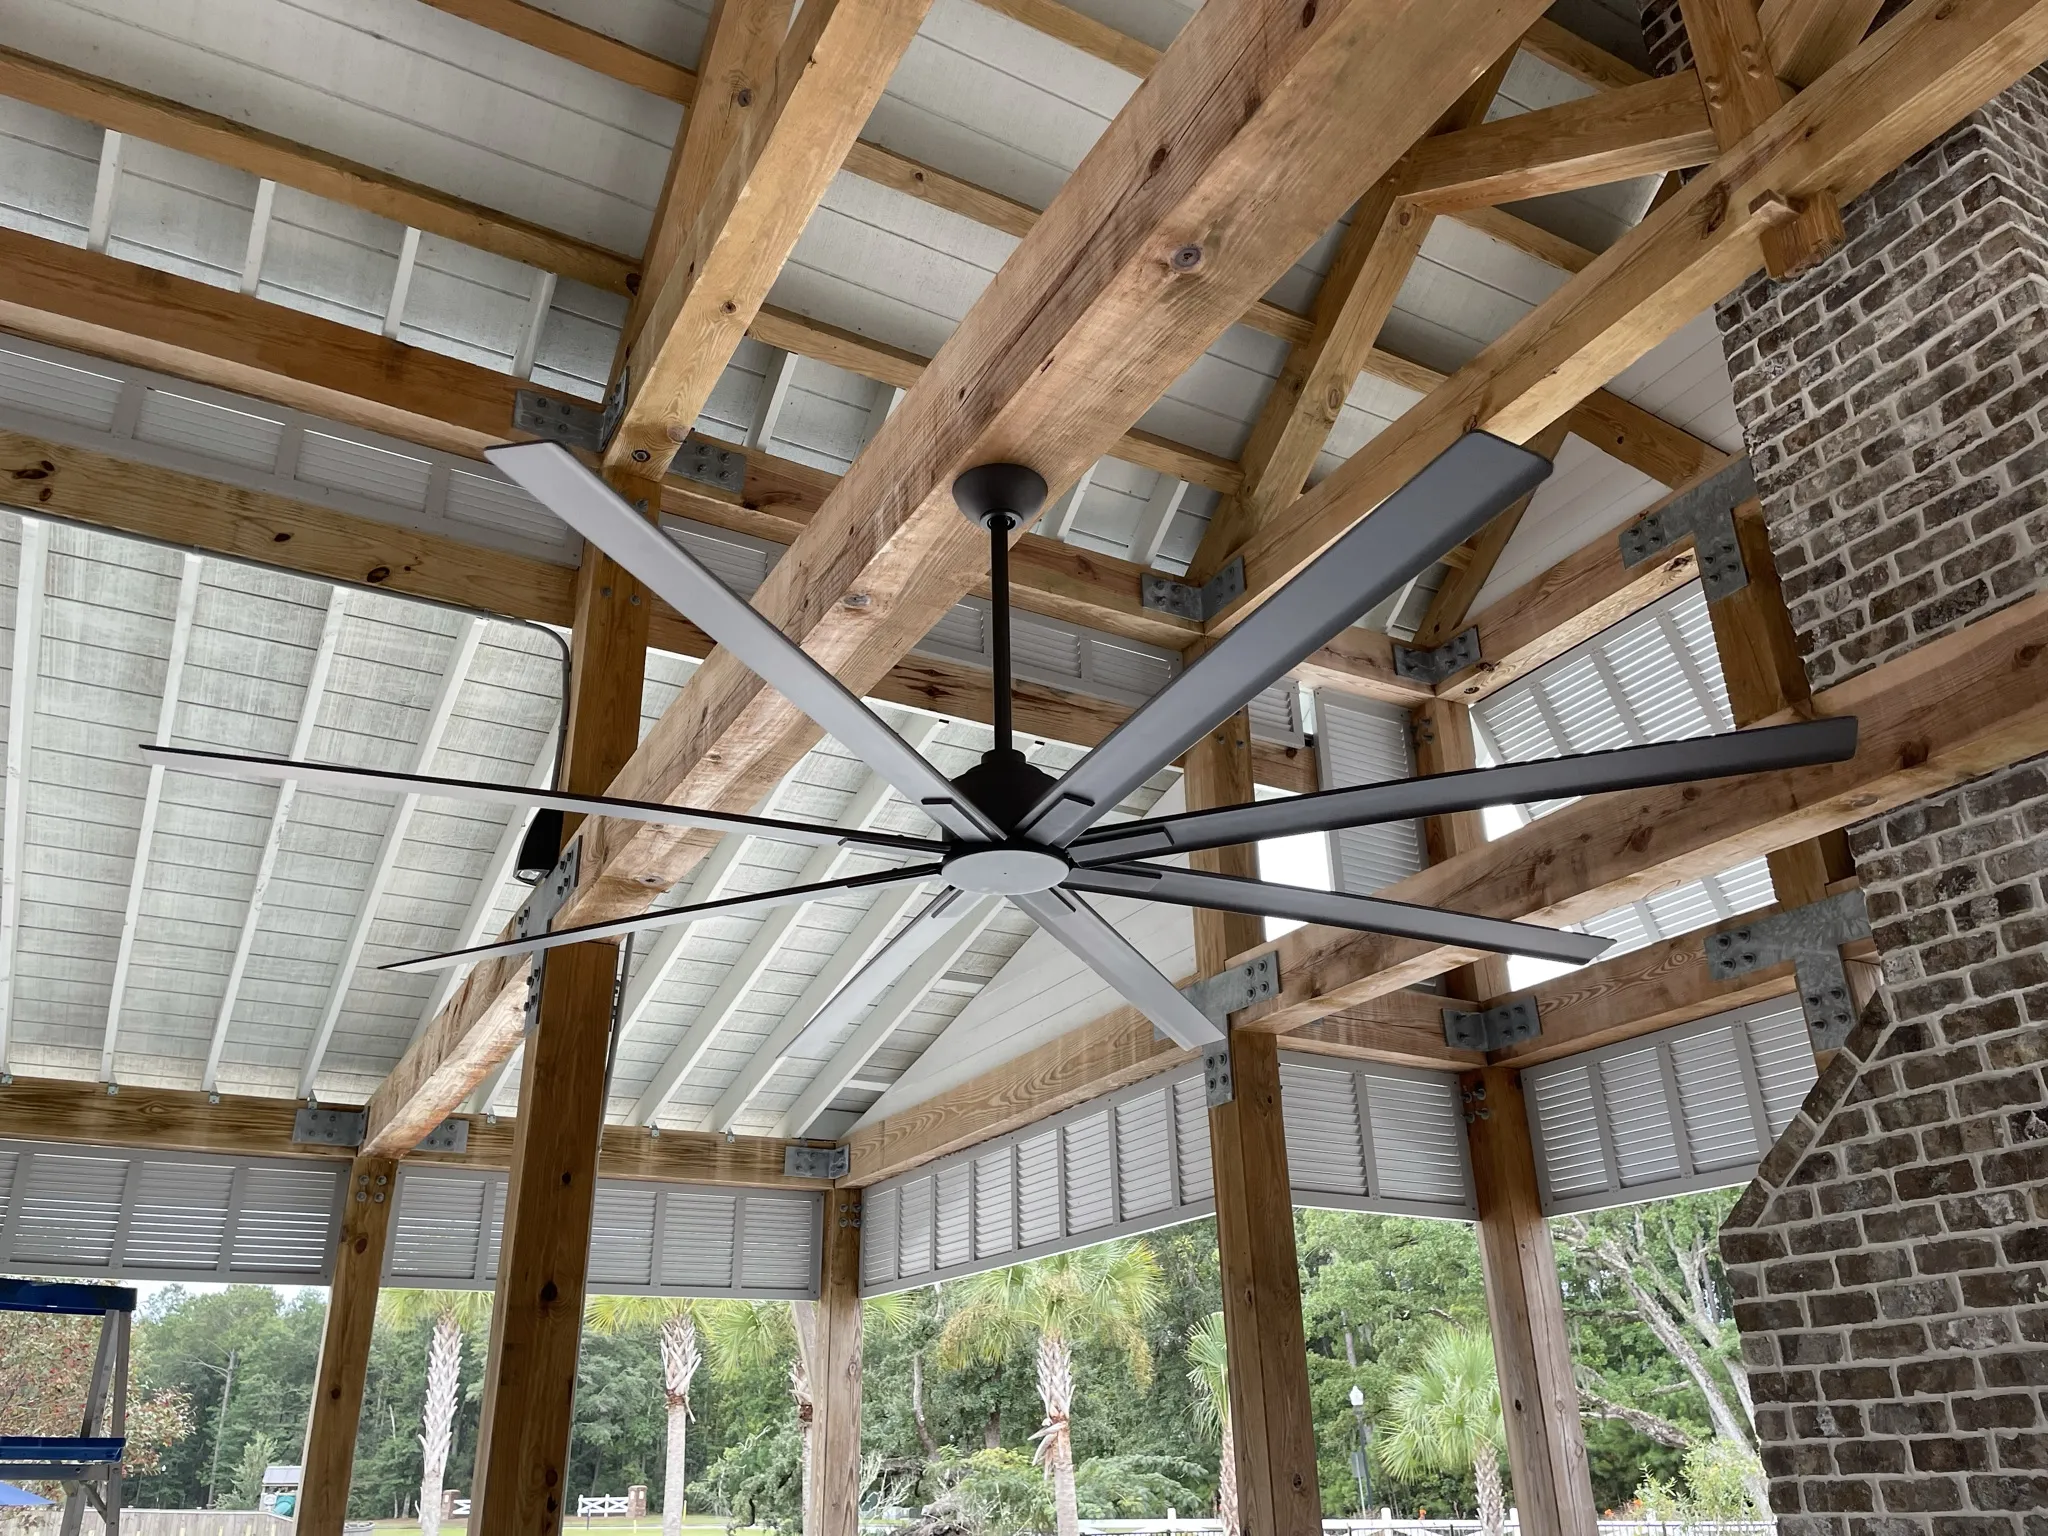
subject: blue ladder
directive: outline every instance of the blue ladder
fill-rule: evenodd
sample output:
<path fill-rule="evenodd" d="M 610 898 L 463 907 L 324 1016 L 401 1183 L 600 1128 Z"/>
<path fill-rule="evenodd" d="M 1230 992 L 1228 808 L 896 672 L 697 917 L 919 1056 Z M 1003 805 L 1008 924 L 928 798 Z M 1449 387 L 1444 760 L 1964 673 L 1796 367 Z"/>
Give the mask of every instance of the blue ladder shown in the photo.
<path fill-rule="evenodd" d="M 102 1320 L 96 1356 L 78 1436 L 0 1436 L 0 1477 L 24 1477 L 62 1481 L 66 1490 L 61 1536 L 79 1536 L 87 1503 L 102 1515 L 107 1536 L 118 1536 L 131 1325 L 137 1292 L 126 1287 L 0 1279 L 0 1310 L 51 1315 L 99 1316 Z M 98 1434 L 104 1414 L 108 1434 Z"/>

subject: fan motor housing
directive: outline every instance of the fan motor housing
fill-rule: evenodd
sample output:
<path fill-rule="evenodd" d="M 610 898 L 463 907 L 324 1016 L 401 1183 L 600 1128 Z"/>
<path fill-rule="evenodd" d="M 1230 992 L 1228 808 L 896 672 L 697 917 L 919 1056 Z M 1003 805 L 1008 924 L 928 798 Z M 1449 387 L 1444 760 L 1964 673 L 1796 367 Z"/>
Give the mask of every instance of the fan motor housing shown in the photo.
<path fill-rule="evenodd" d="M 1043 507 L 1049 488 L 1044 478 L 1029 467 L 1011 463 L 997 463 L 978 466 L 962 473 L 953 484 L 953 496 L 962 513 L 977 525 L 987 529 L 1001 520 L 1004 528 L 1021 527 L 1034 519 Z"/>
<path fill-rule="evenodd" d="M 1071 868 L 1065 859 L 1051 850 L 1030 845 L 1006 844 L 970 848 L 950 856 L 943 865 L 943 873 L 951 884 L 972 894 L 1017 895 L 1043 892 L 1061 884 Z"/>

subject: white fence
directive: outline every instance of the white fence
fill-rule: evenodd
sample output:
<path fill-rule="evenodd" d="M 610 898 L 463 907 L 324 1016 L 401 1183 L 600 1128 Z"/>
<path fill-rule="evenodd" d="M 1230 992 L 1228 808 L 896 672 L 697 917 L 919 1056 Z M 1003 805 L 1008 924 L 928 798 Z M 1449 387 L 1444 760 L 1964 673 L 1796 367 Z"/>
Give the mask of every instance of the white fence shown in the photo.
<path fill-rule="evenodd" d="M 630 1499 L 626 1496 L 603 1496 L 579 1495 L 576 1513 L 578 1517 L 595 1517 L 624 1516 L 630 1513 Z"/>
<path fill-rule="evenodd" d="M 255 1511 L 190 1511 L 126 1508 L 121 1511 L 120 1524 L 121 1536 L 292 1536 L 295 1524 L 289 1519 Z M 61 1503 L 45 1508 L 0 1510 L 0 1536 L 59 1536 L 62 1518 Z M 99 1516 L 89 1510 L 84 1514 L 82 1536 L 104 1536 L 104 1525 Z"/>

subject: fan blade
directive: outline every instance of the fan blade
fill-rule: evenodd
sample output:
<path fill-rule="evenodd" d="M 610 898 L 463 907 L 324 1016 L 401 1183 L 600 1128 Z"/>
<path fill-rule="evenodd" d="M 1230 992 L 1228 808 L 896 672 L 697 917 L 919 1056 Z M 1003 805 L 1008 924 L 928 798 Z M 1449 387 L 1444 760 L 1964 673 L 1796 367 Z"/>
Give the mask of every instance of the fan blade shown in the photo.
<path fill-rule="evenodd" d="M 1574 963 L 1593 961 L 1614 942 L 1608 938 L 1376 898 L 1302 888 L 1197 871 L 1146 865 L 1117 865 L 1074 870 L 1063 884 L 1070 889 L 1346 927 L 1434 943 Z"/>
<path fill-rule="evenodd" d="M 942 866 L 933 864 L 890 870 L 651 912 L 385 964 L 383 970 L 411 973 L 442 970 L 493 957 L 543 951 L 557 947 L 690 923 L 712 916 L 741 916 L 788 904 L 823 900 L 853 891 L 942 878 Z"/>
<path fill-rule="evenodd" d="M 1368 784 L 1246 805 L 1131 822 L 1092 830 L 1076 840 L 1070 851 L 1078 863 L 1095 865 L 1510 804 L 1649 787 L 1845 760 L 1856 752 L 1857 720 L 1845 717 L 1799 722 L 1720 735 Z"/>
<path fill-rule="evenodd" d="M 293 781 L 349 790 L 380 790 L 519 807 L 547 807 L 573 813 L 733 832 L 816 846 L 855 845 L 882 851 L 924 856 L 943 854 L 949 845 L 939 840 L 827 826 L 598 795 L 579 795 L 512 784 L 495 784 L 422 775 L 145 744 L 138 746 L 144 760 L 179 770 L 209 772 L 257 782 Z"/>
<path fill-rule="evenodd" d="M 1150 777 L 1323 644 L 1485 525 L 1497 512 L 1530 491 L 1551 471 L 1548 459 L 1488 434 L 1470 431 L 1335 542 L 1246 619 L 1130 716 L 1043 795 L 1022 823 L 1021 834 L 1042 845 L 1064 847 Z"/>
<path fill-rule="evenodd" d="M 1096 911 L 1072 892 L 1057 888 L 1008 898 L 1174 1041 L 1187 1049 L 1200 1049 L 1224 1040 L 1224 1033 Z"/>
<path fill-rule="evenodd" d="M 933 899 L 831 995 L 791 1042 L 786 1053 L 796 1051 L 802 1044 L 853 1022 L 956 924 L 974 906 L 974 898 L 950 886 Z"/>
<path fill-rule="evenodd" d="M 556 443 L 534 442 L 488 448 L 485 457 L 563 520 L 629 570 L 673 608 L 697 625 L 952 835 L 972 839 L 999 838 L 1000 832 L 984 813 L 824 667 Z"/>

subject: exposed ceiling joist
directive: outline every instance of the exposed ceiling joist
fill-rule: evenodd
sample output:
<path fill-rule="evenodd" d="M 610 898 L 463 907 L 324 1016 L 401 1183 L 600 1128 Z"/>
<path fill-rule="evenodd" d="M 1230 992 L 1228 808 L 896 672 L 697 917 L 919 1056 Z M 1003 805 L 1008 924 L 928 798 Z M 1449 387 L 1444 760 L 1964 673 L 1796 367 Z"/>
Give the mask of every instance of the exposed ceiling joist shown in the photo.
<path fill-rule="evenodd" d="M 968 464 L 1024 457 L 1057 489 L 1073 479 L 1381 173 L 1539 13 L 1541 7 L 1456 3 L 1420 6 L 1331 5 L 1307 14 L 1292 6 L 1248 0 L 1204 6 L 1108 130 L 754 598 L 754 605 L 856 692 L 867 692 L 972 583 L 983 541 L 950 504 L 951 479 Z M 718 806 L 751 804 L 816 737 L 817 728 L 722 650 L 706 661 L 619 778 L 620 792 Z M 508 998 L 526 967 L 482 964 L 373 1099 L 370 1145 L 400 1144 L 463 1094 L 514 1042 Z M 706 840 L 602 823 L 585 829 L 584 878 L 559 920 L 570 923 L 626 914 L 701 858 Z M 872 595 L 859 610 L 838 601 L 853 589 Z M 1401 89 L 1386 88 L 1396 59 Z"/>
<path fill-rule="evenodd" d="M 1861 41 L 1882 8 L 1883 0 L 1765 0 L 1758 10 L 1764 41 L 1777 76 L 1795 89 L 1804 89 Z"/>
<path fill-rule="evenodd" d="M 33 519 L 24 522 L 17 558 L 16 602 L 11 646 L 8 697 L 8 727 L 5 754 L 4 832 L 0 832 L 0 1075 L 10 1067 L 14 1005 L 17 993 L 22 874 L 27 837 L 27 789 L 30 745 L 41 666 L 42 622 L 48 587 L 49 526 Z"/>

